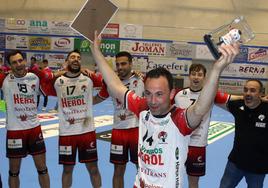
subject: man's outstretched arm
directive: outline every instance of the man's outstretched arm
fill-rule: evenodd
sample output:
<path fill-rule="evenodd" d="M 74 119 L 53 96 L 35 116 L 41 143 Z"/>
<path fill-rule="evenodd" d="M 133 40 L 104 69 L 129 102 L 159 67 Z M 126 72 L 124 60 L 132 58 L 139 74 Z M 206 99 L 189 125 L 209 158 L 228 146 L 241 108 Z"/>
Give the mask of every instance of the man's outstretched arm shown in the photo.
<path fill-rule="evenodd" d="M 226 45 L 222 44 L 219 48 L 219 50 L 222 54 L 222 55 L 219 60 L 217 60 L 214 64 L 209 76 L 202 90 L 198 99 L 195 104 L 189 107 L 187 111 L 187 117 L 189 124 L 192 128 L 196 128 L 200 123 L 203 116 L 212 106 L 218 87 L 218 83 L 220 75 L 224 68 L 231 63 L 232 63 L 235 57 L 239 52 L 239 46 L 238 44 Z"/>
<path fill-rule="evenodd" d="M 98 65 L 99 70 L 102 74 L 103 78 L 109 89 L 111 96 L 120 100 L 120 102 L 124 103 L 124 96 L 126 92 L 128 89 L 124 86 L 119 78 L 114 71 L 108 64 L 106 60 L 100 50 L 100 40 L 98 37 L 97 32 L 95 32 L 95 37 L 93 42 L 91 45 L 91 49 L 92 53 L 97 65 Z"/>

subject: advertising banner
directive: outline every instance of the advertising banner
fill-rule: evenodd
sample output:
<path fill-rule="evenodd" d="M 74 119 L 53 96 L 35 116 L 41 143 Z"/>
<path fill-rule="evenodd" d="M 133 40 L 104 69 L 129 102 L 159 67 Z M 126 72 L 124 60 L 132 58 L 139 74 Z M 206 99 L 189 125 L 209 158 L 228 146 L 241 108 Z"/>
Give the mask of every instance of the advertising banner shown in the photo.
<path fill-rule="evenodd" d="M 28 36 L 18 35 L 6 35 L 6 41 L 5 39 L 6 43 L 6 46 L 4 46 L 8 49 L 17 49 L 24 50 L 22 49 L 27 50 L 28 48 Z"/>
<path fill-rule="evenodd" d="M 51 48 L 51 37 L 36 37 L 32 36 L 34 37 L 29 37 L 29 49 L 32 50 L 50 50 Z"/>
<path fill-rule="evenodd" d="M 9 18 L 5 19 L 5 32 L 20 33 L 28 33 L 28 27 L 27 20 L 23 19 L 22 19 Z"/>
<path fill-rule="evenodd" d="M 149 57 L 148 60 L 146 68 L 146 72 L 148 72 L 148 71 L 158 67 L 163 67 L 170 71 L 173 74 L 187 74 L 188 72 L 188 67 L 191 65 L 192 61 L 188 60 L 180 60 L 176 58 L 166 58 L 160 57 L 162 58 L 156 57 Z"/>
<path fill-rule="evenodd" d="M 49 34 L 50 32 L 49 28 L 48 21 L 44 20 L 29 20 L 28 23 L 28 33 L 35 34 Z"/>
<path fill-rule="evenodd" d="M 167 47 L 166 48 L 167 43 L 162 42 L 146 41 L 139 41 L 121 40 L 120 43 L 120 51 L 127 51 L 131 53 L 133 55 L 152 56 L 165 56 Z"/>
<path fill-rule="evenodd" d="M 104 29 L 102 35 L 101 33 L 102 38 L 118 38 L 119 36 L 119 24 L 112 23 L 108 23 L 108 24 Z"/>
<path fill-rule="evenodd" d="M 132 24 L 120 24 L 119 35 L 120 38 L 139 38 L 139 39 L 143 38 L 143 27 L 142 25 Z"/>
<path fill-rule="evenodd" d="M 251 62 L 267 62 L 268 64 L 268 49 L 266 48 L 249 48 L 248 57 L 248 61 Z"/>
<path fill-rule="evenodd" d="M 174 57 L 189 58 L 193 58 L 195 55 L 195 50 L 194 45 L 190 44 L 180 43 L 169 43 L 168 45 L 167 43 L 167 47 L 166 56 L 169 57 Z"/>
<path fill-rule="evenodd" d="M 225 68 L 222 74 L 222 76 L 234 77 L 251 78 L 257 78 L 255 79 L 262 78 L 267 78 L 268 73 L 266 65 L 254 64 L 245 63 L 243 64 L 238 63 L 234 63 L 229 65 Z"/>
<path fill-rule="evenodd" d="M 56 51 L 62 51 L 69 52 L 73 50 L 74 46 L 74 40 L 73 38 L 61 37 L 52 37 L 52 41 L 51 50 Z"/>

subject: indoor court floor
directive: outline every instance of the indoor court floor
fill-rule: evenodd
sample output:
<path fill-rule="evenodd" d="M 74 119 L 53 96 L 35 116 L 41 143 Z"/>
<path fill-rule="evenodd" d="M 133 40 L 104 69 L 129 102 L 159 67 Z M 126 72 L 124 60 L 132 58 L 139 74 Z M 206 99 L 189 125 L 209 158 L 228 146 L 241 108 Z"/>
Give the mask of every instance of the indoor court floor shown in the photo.
<path fill-rule="evenodd" d="M 234 128 L 232 123 L 233 121 L 232 115 L 216 107 L 213 108 L 211 127 L 209 133 L 209 144 L 207 148 L 207 172 L 205 176 L 200 179 L 200 188 L 215 188 L 219 187 L 219 183 L 226 164 L 228 155 L 232 147 L 234 134 L 233 132 Z M 109 151 L 110 145 L 109 140 L 112 121 L 113 108 L 111 100 L 108 100 L 93 107 L 95 120 L 96 130 L 98 134 L 98 139 L 97 143 L 99 160 L 98 163 L 102 179 L 102 188 L 112 188 L 113 165 L 109 161 Z M 61 188 L 61 179 L 62 167 L 58 163 L 58 150 L 57 152 L 58 139 L 57 135 L 58 119 L 57 114 L 40 112 L 39 117 L 40 117 L 41 123 L 47 149 L 47 164 L 51 181 L 51 188 Z M 20 174 L 20 180 L 21 188 L 35 188 L 39 187 L 37 175 L 32 158 L 29 156 L 23 159 Z M 8 161 L 5 155 L 5 139 L 6 129 L 4 128 L 5 124 L 5 114 L 1 111 L 0 126 L 0 170 L 4 188 L 8 188 Z M 89 176 L 84 165 L 80 163 L 77 163 L 73 173 L 73 184 L 72 188 L 87 188 L 91 187 Z M 133 164 L 128 163 L 125 175 L 125 188 L 132 188 L 134 180 L 136 168 Z M 54 107 L 56 98 L 49 97 L 48 110 Z M 239 184 L 238 188 L 247 188 L 244 178 Z M 268 187 L 268 181 L 266 177 L 264 187 Z M 186 180 L 183 187 L 188 187 Z"/>

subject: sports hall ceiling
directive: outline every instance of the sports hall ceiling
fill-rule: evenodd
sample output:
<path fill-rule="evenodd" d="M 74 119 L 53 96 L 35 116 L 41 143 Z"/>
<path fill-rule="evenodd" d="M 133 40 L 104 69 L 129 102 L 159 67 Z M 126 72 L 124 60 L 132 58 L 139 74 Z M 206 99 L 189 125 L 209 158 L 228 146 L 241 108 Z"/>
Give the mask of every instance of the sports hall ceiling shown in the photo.
<path fill-rule="evenodd" d="M 258 45 L 264 45 L 268 46 L 268 0 L 111 0 L 119 7 L 119 11 L 111 21 L 115 23 L 130 23 L 143 25 L 144 29 L 143 38 L 162 39 L 184 41 L 202 41 L 202 36 L 206 33 L 216 28 L 221 25 L 230 21 L 237 15 L 243 15 L 256 34 L 256 38 L 249 44 Z M 0 0 L 0 17 L 7 18 L 12 17 L 16 18 L 54 20 L 64 21 L 73 19 L 80 8 L 84 4 L 85 0 Z"/>

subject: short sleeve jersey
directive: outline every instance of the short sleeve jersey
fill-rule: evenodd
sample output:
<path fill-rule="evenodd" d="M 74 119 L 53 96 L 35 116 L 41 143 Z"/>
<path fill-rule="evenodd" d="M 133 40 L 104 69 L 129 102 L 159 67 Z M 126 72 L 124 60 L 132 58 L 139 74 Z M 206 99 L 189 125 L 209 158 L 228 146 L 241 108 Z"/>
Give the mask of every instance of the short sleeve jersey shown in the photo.
<path fill-rule="evenodd" d="M 34 128 L 40 124 L 37 115 L 37 105 L 36 103 L 37 99 L 37 95 L 39 92 L 39 79 L 34 73 L 28 73 L 24 76 L 19 78 L 14 76 L 13 74 L 8 74 L 5 78 L 3 82 L 2 88 L 3 90 L 7 108 L 7 130 L 24 130 Z"/>
<path fill-rule="evenodd" d="M 176 187 L 181 188 L 183 184 L 183 175 L 185 172 L 185 163 L 188 151 L 188 142 L 189 138 L 188 135 L 193 131 L 188 126 L 186 118 L 186 111 L 175 107 L 167 114 L 161 117 L 156 117 L 151 114 L 150 110 L 146 110 L 146 101 L 133 93 L 135 92 L 128 92 L 126 95 L 126 107 L 135 113 L 139 118 L 139 128 L 138 151 L 138 163 L 139 167 L 135 181 L 135 186 L 139 188 L 148 187 L 159 187 L 164 188 Z"/>
<path fill-rule="evenodd" d="M 134 113 L 126 109 L 122 103 L 117 99 L 113 97 L 114 113 L 114 121 L 113 128 L 116 129 L 127 129 L 131 128 L 138 127 L 138 120 Z M 144 86 L 143 80 L 133 74 L 130 78 L 126 80 L 122 80 L 123 84 L 129 89 L 133 91 L 139 96 L 143 96 Z M 98 95 L 102 98 L 105 99 L 109 97 L 109 89 L 107 92 L 107 88 L 103 83 L 103 86 Z"/>
<path fill-rule="evenodd" d="M 191 135 L 189 144 L 190 146 L 203 147 L 207 145 L 208 131 L 210 122 L 211 112 L 211 108 L 204 116 L 202 119 L 200 126 L 195 129 Z M 175 103 L 177 107 L 182 108 L 187 108 L 195 102 L 198 98 L 200 94 L 201 90 L 197 91 L 193 91 L 189 88 L 185 88 L 177 93 L 175 97 Z M 228 102 L 229 96 L 228 94 L 220 92 L 217 92 L 214 102 L 218 104 L 224 104 Z"/>
<path fill-rule="evenodd" d="M 66 74 L 56 79 L 54 86 L 57 94 L 59 106 L 59 132 L 60 136 L 71 135 L 76 135 L 85 133 L 90 132 L 96 130 L 93 124 L 92 103 L 92 94 L 93 90 L 94 80 L 92 80 L 88 77 L 81 74 L 76 77 L 67 77 Z"/>

